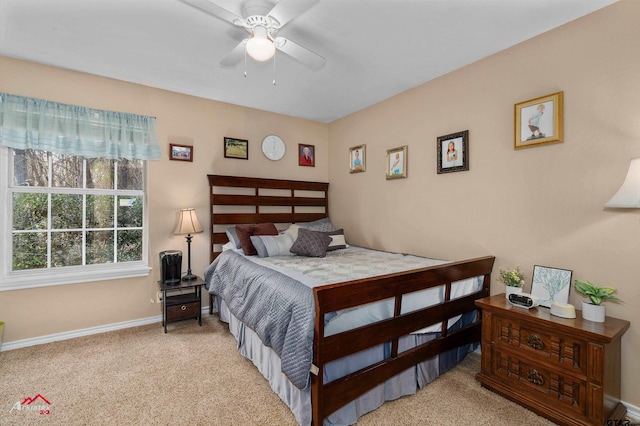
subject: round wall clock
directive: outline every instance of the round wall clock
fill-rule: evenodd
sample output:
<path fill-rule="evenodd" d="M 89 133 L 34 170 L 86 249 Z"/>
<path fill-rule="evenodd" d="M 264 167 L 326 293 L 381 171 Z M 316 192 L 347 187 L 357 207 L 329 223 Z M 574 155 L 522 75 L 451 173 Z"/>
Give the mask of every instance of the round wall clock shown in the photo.
<path fill-rule="evenodd" d="M 275 135 L 267 135 L 262 142 L 262 151 L 267 158 L 274 161 L 282 159 L 285 153 L 285 145 L 283 140 L 279 137 Z"/>

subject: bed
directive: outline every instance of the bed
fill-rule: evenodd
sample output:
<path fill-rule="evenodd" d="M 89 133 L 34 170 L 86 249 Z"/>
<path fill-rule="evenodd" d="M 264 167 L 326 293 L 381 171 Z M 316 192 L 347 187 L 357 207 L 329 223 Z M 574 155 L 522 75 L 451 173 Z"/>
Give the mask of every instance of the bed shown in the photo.
<path fill-rule="evenodd" d="M 210 313 L 217 312 L 236 337 L 241 353 L 252 361 L 269 381 L 272 388 L 289 407 L 300 424 L 353 424 L 363 414 L 376 408 L 386 401 L 411 394 L 460 361 L 480 341 L 481 323 L 474 304 L 475 300 L 489 295 L 491 272 L 495 258 L 491 256 L 453 262 L 434 261 L 409 269 L 328 284 L 306 286 L 300 283 L 304 279 L 278 266 L 280 258 L 260 259 L 256 256 L 240 256 L 232 250 L 221 250 L 229 241 L 227 230 L 234 225 L 271 223 L 282 225 L 316 223 L 328 220 L 328 183 L 215 175 L 208 175 L 210 187 L 211 239 L 211 264 L 205 273 L 210 296 Z M 275 294 L 282 287 L 295 289 L 311 308 L 303 310 L 286 296 L 271 302 L 270 307 L 284 307 L 274 314 L 267 310 L 253 314 L 257 323 L 244 319 L 237 308 L 237 295 L 225 300 L 225 291 L 232 291 L 243 282 L 252 284 L 240 292 L 246 295 L 257 288 L 257 281 Z M 352 327 L 333 327 L 338 321 L 371 306 L 385 306 L 386 315 Z M 286 313 L 289 326 L 284 335 L 277 338 L 266 338 L 262 333 L 274 324 L 265 325 L 264 317 Z M 331 252 L 325 259 L 360 256 L 362 248 L 351 247 Z M 415 295 L 438 294 L 438 300 L 408 308 Z M 422 261 L 405 255 L 388 254 L 401 257 L 401 261 Z M 298 358 L 292 355 L 294 347 L 305 354 Z M 266 267 L 265 259 L 277 264 L 273 270 Z M 293 312 L 304 311 L 299 318 L 293 318 Z M 254 275 L 242 275 L 251 270 Z M 309 322 L 312 331 L 306 331 Z"/>

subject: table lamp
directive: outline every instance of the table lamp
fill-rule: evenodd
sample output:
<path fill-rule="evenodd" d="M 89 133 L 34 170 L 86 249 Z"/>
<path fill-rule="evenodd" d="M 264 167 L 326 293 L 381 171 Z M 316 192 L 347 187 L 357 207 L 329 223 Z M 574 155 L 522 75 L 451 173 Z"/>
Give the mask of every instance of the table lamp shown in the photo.
<path fill-rule="evenodd" d="M 190 251 L 192 236 L 192 234 L 204 232 L 203 231 L 198 219 L 194 208 L 181 209 L 178 219 L 178 222 L 174 231 L 175 235 L 186 235 L 186 238 L 188 246 L 188 267 L 187 274 L 181 279 L 184 281 L 188 281 L 195 280 L 197 277 L 192 273 L 191 266 L 191 251 Z"/>

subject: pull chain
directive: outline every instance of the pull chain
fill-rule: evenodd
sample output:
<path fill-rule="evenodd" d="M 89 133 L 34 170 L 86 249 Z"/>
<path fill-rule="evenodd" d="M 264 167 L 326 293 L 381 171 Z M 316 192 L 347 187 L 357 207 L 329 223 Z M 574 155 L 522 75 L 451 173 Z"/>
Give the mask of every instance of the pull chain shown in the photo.
<path fill-rule="evenodd" d="M 247 75 L 247 55 L 246 48 L 245 46 L 244 57 L 244 76 L 246 79 Z"/>
<path fill-rule="evenodd" d="M 276 86 L 276 63 L 277 49 L 275 53 L 274 51 L 273 64 L 273 86 Z"/>

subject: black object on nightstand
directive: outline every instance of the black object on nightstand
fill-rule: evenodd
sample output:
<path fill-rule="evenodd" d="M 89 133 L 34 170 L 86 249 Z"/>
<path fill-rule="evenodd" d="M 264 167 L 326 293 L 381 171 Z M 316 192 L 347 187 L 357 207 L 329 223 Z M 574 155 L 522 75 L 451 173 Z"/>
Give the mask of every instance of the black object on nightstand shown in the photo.
<path fill-rule="evenodd" d="M 195 279 L 190 281 L 182 281 L 170 284 L 158 281 L 162 295 L 162 302 L 163 322 L 164 332 L 167 333 L 167 323 L 190 319 L 197 319 L 200 326 L 202 325 L 202 313 L 201 288 L 205 283 L 199 276 Z"/>

